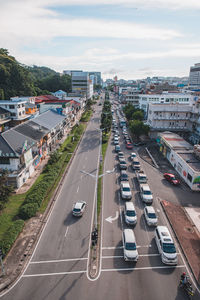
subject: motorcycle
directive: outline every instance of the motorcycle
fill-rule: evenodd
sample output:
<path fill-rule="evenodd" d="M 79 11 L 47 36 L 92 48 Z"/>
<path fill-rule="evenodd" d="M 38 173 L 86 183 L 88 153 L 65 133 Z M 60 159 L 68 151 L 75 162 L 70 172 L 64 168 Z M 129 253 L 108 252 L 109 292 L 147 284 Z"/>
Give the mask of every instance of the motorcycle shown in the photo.
<path fill-rule="evenodd" d="M 182 288 L 187 294 L 189 298 L 189 299 L 193 299 L 192 298 L 194 295 L 194 293 L 191 282 L 187 281 L 185 284 L 181 281 L 183 280 L 180 280 L 179 287 L 180 288 Z"/>

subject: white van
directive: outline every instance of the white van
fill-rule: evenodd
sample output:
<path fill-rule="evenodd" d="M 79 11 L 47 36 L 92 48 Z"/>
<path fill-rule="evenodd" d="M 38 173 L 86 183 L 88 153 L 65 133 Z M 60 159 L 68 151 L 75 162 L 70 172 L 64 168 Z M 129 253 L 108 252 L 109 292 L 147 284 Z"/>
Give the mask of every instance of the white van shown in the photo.
<path fill-rule="evenodd" d="M 175 246 L 173 240 L 167 227 L 165 226 L 157 226 L 155 232 L 155 239 L 159 252 L 161 255 L 161 259 L 164 264 L 171 265 L 177 265 L 177 255 Z"/>
<path fill-rule="evenodd" d="M 124 252 L 124 260 L 127 261 L 137 261 L 138 259 L 138 254 L 135 237 L 134 233 L 132 229 L 124 229 L 122 235 L 123 246 Z"/>

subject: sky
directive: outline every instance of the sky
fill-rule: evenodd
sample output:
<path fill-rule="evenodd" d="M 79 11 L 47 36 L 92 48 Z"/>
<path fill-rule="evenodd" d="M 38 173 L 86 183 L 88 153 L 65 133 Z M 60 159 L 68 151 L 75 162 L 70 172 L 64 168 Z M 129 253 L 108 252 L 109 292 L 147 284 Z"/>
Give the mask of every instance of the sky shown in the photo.
<path fill-rule="evenodd" d="M 0 48 L 6 48 L 20 63 L 28 65 L 46 66 L 58 72 L 68 70 L 101 71 L 103 79 L 112 78 L 117 75 L 119 79 L 140 79 L 155 76 L 176 76 L 181 77 L 188 76 L 190 67 L 196 63 L 200 63 L 200 0 L 195 0 L 0 0 Z"/>

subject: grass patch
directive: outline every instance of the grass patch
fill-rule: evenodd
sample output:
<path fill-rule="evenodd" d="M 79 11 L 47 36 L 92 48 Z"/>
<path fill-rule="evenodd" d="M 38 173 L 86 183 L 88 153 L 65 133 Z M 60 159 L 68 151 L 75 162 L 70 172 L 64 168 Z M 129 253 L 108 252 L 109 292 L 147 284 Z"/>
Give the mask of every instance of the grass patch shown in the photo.
<path fill-rule="evenodd" d="M 82 122 L 88 122 L 89 121 L 92 114 L 92 110 L 90 109 L 89 109 L 85 111 L 82 116 L 80 120 Z"/>
<path fill-rule="evenodd" d="M 104 143 L 102 143 L 102 161 L 99 166 L 99 174 L 100 176 L 103 172 L 104 159 L 105 159 L 106 152 L 108 145 L 109 140 L 111 132 L 109 132 L 109 133 L 105 135 L 107 136 L 104 135 Z M 101 208 L 101 199 L 102 183 L 102 177 L 98 179 L 97 194 L 97 213 L 98 219 L 100 214 Z"/>

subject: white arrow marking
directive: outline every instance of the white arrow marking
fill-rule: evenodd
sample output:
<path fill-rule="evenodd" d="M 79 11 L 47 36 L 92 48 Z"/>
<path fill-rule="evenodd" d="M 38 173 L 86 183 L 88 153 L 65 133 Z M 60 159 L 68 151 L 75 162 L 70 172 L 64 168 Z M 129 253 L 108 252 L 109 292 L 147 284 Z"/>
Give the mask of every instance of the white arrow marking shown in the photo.
<path fill-rule="evenodd" d="M 107 218 L 105 220 L 111 223 L 113 222 L 111 221 L 114 221 L 118 219 L 119 215 L 119 211 L 116 211 L 116 215 L 113 219 L 112 216 L 110 216 Z"/>

